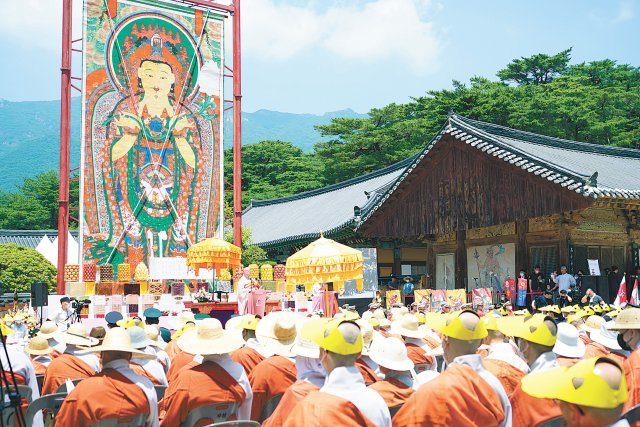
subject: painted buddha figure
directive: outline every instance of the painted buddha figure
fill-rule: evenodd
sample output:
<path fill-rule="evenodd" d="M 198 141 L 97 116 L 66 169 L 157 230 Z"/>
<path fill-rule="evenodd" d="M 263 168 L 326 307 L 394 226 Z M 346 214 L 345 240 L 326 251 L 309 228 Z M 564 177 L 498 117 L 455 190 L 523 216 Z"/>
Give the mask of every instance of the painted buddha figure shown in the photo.
<path fill-rule="evenodd" d="M 196 112 L 191 111 L 182 101 L 190 83 L 189 65 L 190 59 L 184 49 L 180 49 L 180 36 L 156 32 L 150 37 L 149 29 L 142 28 L 124 41 L 125 60 L 120 62 L 120 71 L 129 81 L 132 90 L 118 102 L 111 114 L 111 120 L 107 129 L 109 144 L 105 147 L 103 171 L 110 207 L 113 229 L 109 246 L 129 252 L 121 254 L 133 262 L 146 261 L 153 256 L 185 256 L 188 236 L 193 236 L 196 230 L 197 204 L 192 203 L 192 198 L 199 199 L 200 190 L 196 184 L 201 168 L 199 161 L 201 154 L 201 137 Z"/>

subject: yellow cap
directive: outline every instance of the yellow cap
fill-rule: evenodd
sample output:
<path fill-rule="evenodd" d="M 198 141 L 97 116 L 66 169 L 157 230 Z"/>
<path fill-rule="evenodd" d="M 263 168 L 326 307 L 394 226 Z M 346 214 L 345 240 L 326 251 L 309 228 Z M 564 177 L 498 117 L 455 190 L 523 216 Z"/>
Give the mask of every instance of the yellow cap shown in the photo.
<path fill-rule="evenodd" d="M 182 336 L 183 333 L 187 331 L 196 327 L 196 325 L 192 323 L 186 323 L 184 326 L 172 334 L 171 339 L 174 340 Z"/>
<path fill-rule="evenodd" d="M 595 313 L 602 313 L 603 311 L 603 310 L 602 306 L 598 305 L 594 305 L 596 306 L 593 306 L 593 309 Z"/>
<path fill-rule="evenodd" d="M 624 403 L 628 397 L 626 382 L 622 368 L 612 360 L 605 357 L 582 360 L 571 367 L 561 367 L 548 370 L 544 372 L 525 376 L 521 382 L 523 391 L 532 396 L 539 398 L 558 399 L 566 402 L 593 408 L 611 409 L 616 408 Z M 621 370 L 621 380 L 617 389 L 612 389 L 605 379 L 595 372 L 596 364 L 601 362 L 610 363 Z"/>
<path fill-rule="evenodd" d="M 372 327 L 379 327 L 380 325 L 380 321 L 378 319 L 374 318 L 371 318 L 368 320 Z"/>
<path fill-rule="evenodd" d="M 582 317 L 577 314 L 573 313 L 575 314 L 570 314 L 566 319 L 568 323 L 572 323 L 577 321 L 582 322 Z"/>
<path fill-rule="evenodd" d="M 446 320 L 448 319 L 449 314 L 442 313 L 438 312 L 429 312 L 425 314 L 425 325 L 435 331 L 440 331 L 444 328 Z"/>
<path fill-rule="evenodd" d="M 418 320 L 419 324 L 425 324 L 426 322 L 426 317 L 424 313 L 418 312 L 420 313 L 416 313 L 416 316 Z"/>
<path fill-rule="evenodd" d="M 14 334 L 14 331 L 10 328 L 3 322 L 0 322 L 0 331 L 2 334 L 2 335 L 6 337 L 8 335 Z"/>
<path fill-rule="evenodd" d="M 471 313 L 474 315 L 479 317 L 477 313 L 471 310 L 464 310 L 464 311 L 450 315 L 446 321 L 444 326 L 440 332 L 444 335 L 455 339 L 464 340 L 477 340 L 485 338 L 488 334 L 487 330 L 483 321 L 478 322 L 474 330 L 470 330 L 464 326 L 463 322 L 460 319 L 460 315 L 464 313 Z"/>
<path fill-rule="evenodd" d="M 248 315 L 243 317 L 242 321 L 240 322 L 239 329 L 245 330 L 243 329 L 251 330 L 255 331 L 257 326 L 260 319 L 256 317 L 253 315 Z"/>
<path fill-rule="evenodd" d="M 582 311 L 584 311 L 586 313 L 585 316 L 594 315 L 595 313 L 593 307 L 589 306 L 585 306 Z"/>
<path fill-rule="evenodd" d="M 363 345 L 362 334 L 360 333 L 354 343 L 350 343 L 345 340 L 338 328 L 342 323 L 351 323 L 359 328 L 358 324 L 349 320 L 335 319 L 325 320 L 324 327 L 318 328 L 310 328 L 308 337 L 312 341 L 316 343 L 319 347 L 331 352 L 343 355 L 349 355 L 358 354 L 362 351 Z"/>
<path fill-rule="evenodd" d="M 346 320 L 353 321 L 360 319 L 360 315 L 356 312 L 350 310 L 346 310 L 346 311 L 334 314 L 334 319 Z"/>
<path fill-rule="evenodd" d="M 498 330 L 497 319 L 495 316 L 489 315 L 485 315 L 487 316 L 482 317 L 482 321 L 484 324 L 486 329 L 489 330 Z"/>
<path fill-rule="evenodd" d="M 499 310 L 499 311 L 502 316 L 506 316 L 507 314 L 507 312 L 505 308 L 503 307 L 502 306 Z"/>
<path fill-rule="evenodd" d="M 137 326 L 137 325 L 133 318 L 126 318 L 124 319 L 118 320 L 116 323 L 117 326 L 122 327 L 126 329 L 131 328 L 129 327 Z"/>
<path fill-rule="evenodd" d="M 534 314 L 534 315 L 522 317 L 515 317 L 516 320 L 509 320 L 515 318 L 501 318 L 498 324 L 501 332 L 508 336 L 512 336 L 521 338 L 531 342 L 546 346 L 554 346 L 557 337 L 549 329 L 544 323 L 545 319 L 553 322 L 553 319 L 543 314 Z"/>
<path fill-rule="evenodd" d="M 522 309 L 520 310 L 514 311 L 514 315 L 519 316 L 525 316 L 530 315 L 530 312 L 526 309 Z"/>

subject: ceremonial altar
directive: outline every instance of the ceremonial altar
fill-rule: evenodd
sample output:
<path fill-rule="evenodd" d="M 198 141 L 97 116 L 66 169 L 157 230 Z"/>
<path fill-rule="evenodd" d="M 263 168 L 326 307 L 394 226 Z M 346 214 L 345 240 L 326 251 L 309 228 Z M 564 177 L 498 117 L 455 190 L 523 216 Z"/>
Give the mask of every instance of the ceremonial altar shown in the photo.
<path fill-rule="evenodd" d="M 191 302 L 185 301 L 184 303 L 185 307 L 195 313 L 199 313 L 210 314 L 219 320 L 223 324 L 234 315 L 238 314 L 238 306 L 237 302 Z M 266 300 L 264 305 L 263 314 L 267 314 L 272 311 L 276 311 L 280 309 L 281 303 L 280 301 L 272 300 Z"/>

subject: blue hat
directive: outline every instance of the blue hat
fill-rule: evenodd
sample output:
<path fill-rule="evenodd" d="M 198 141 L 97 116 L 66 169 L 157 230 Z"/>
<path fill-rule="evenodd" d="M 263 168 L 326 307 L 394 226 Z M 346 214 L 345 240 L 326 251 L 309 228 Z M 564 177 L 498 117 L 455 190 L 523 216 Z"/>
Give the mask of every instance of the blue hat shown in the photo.
<path fill-rule="evenodd" d="M 163 327 L 161 327 L 160 330 L 160 335 L 165 342 L 167 343 L 171 341 L 171 332 L 167 329 Z"/>
<path fill-rule="evenodd" d="M 211 318 L 209 317 L 211 316 L 205 313 L 197 313 L 199 314 L 195 314 L 194 317 L 195 320 L 202 320 L 207 318 Z"/>
<path fill-rule="evenodd" d="M 143 314 L 145 317 L 146 318 L 157 318 L 161 317 L 161 312 L 159 309 L 155 308 L 149 308 L 145 310 L 144 310 Z"/>
<path fill-rule="evenodd" d="M 119 312 L 113 311 L 106 314 L 105 317 L 106 322 L 110 324 L 116 324 L 118 321 L 123 319 L 123 315 Z"/>

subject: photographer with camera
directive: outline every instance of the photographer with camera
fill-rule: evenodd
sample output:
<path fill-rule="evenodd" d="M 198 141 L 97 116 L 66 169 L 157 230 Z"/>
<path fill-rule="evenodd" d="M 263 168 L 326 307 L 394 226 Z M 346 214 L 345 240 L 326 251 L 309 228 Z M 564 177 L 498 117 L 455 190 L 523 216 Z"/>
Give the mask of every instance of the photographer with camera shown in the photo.
<path fill-rule="evenodd" d="M 47 320 L 50 320 L 56 323 L 60 332 L 65 332 L 68 328 L 71 323 L 73 323 L 72 318 L 74 317 L 75 311 L 71 306 L 71 299 L 65 296 L 60 299 L 61 308 L 55 311 L 50 315 L 48 316 Z"/>

